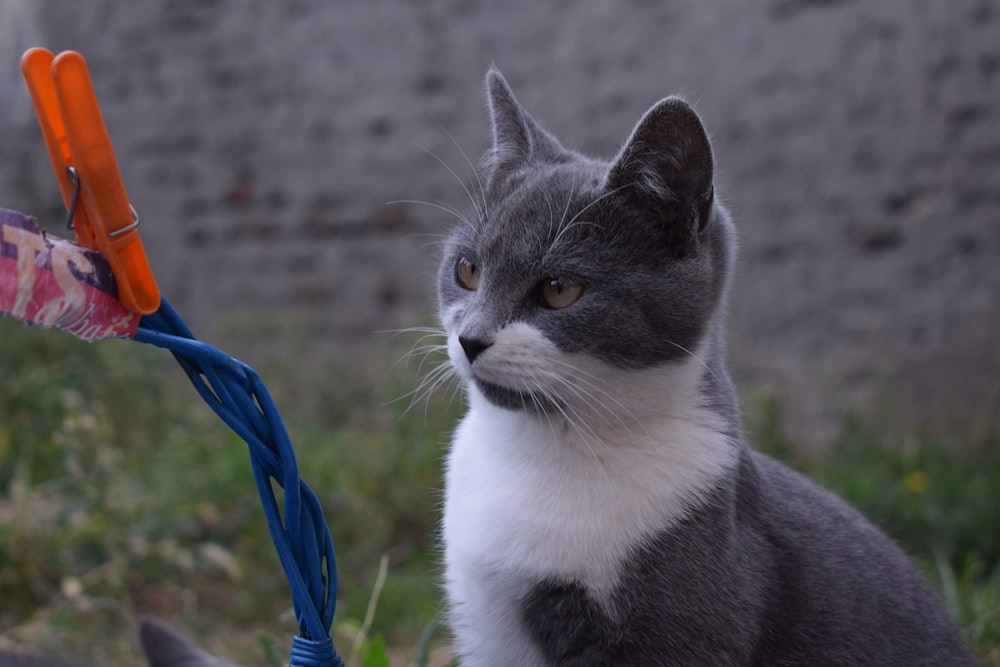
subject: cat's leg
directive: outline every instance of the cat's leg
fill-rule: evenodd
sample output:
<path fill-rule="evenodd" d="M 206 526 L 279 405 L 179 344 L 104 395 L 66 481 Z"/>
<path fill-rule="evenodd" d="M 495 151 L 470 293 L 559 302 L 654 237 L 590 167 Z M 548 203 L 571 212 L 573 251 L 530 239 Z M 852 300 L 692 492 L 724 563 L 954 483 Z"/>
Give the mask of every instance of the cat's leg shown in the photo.
<path fill-rule="evenodd" d="M 621 636 L 617 626 L 580 585 L 549 580 L 536 585 L 522 603 L 524 624 L 550 664 L 568 667 L 581 667 L 597 665 L 621 665 L 615 658 L 613 646 L 620 643 Z"/>

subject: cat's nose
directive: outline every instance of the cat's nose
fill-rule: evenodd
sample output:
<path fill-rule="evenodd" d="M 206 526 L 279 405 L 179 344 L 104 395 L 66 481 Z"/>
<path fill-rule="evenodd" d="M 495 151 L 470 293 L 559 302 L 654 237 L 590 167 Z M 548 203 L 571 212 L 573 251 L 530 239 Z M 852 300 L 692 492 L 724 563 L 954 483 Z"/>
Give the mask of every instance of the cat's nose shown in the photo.
<path fill-rule="evenodd" d="M 473 363 L 478 356 L 485 350 L 490 347 L 493 343 L 481 339 L 471 338 L 460 336 L 458 340 L 466 355 L 470 363 Z"/>

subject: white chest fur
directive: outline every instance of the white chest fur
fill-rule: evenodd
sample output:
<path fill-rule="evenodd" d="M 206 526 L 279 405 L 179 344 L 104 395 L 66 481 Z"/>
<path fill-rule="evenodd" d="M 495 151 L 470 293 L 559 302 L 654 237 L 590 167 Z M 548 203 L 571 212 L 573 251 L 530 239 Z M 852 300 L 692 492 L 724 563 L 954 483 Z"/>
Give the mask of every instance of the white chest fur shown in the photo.
<path fill-rule="evenodd" d="M 520 629 L 517 600 L 542 578 L 578 581 L 600 600 L 614 590 L 622 563 L 630 549 L 684 515 L 735 462 L 735 449 L 721 433 L 712 413 L 701 406 L 697 384 L 703 367 L 694 358 L 687 364 L 647 371 L 602 371 L 602 390 L 637 408 L 626 418 L 571 425 L 562 417 L 547 417 L 497 408 L 470 388 L 470 410 L 456 432 L 448 462 L 444 531 L 448 593 L 453 627 L 466 664 L 542 664 Z M 521 646 L 525 653 L 512 663 L 511 646 Z M 661 407 L 656 411 L 647 404 L 652 400 Z"/>

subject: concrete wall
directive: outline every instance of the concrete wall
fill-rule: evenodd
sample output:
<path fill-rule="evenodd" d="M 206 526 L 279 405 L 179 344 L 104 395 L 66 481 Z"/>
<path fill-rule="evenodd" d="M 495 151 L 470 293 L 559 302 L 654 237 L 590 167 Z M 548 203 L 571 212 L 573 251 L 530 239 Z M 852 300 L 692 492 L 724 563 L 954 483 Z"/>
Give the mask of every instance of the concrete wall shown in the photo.
<path fill-rule="evenodd" d="M 317 354 L 329 352 L 358 362 L 371 347 L 372 331 L 425 323 L 432 311 L 433 240 L 452 220 L 434 208 L 385 202 L 413 198 L 465 207 L 468 166 L 487 145 L 481 76 L 492 61 L 502 69 L 524 104 L 568 145 L 595 154 L 612 155 L 645 108 L 667 93 L 683 92 L 697 105 L 713 135 L 720 172 L 718 192 L 735 212 L 743 242 L 731 313 L 731 359 L 746 396 L 765 390 L 783 398 L 795 431 L 821 439 L 843 409 L 884 397 L 911 422 L 947 425 L 956 420 L 997 421 L 1000 385 L 1000 3 L 993 0 L 765 0 L 570 2 L 438 0 L 0 0 L 0 205 L 33 213 L 56 228 L 64 215 L 17 67 L 17 57 L 28 46 L 81 50 L 87 57 L 131 198 L 143 217 L 143 236 L 164 292 L 194 326 L 214 343 L 239 345 L 238 322 L 287 321 L 266 345 Z"/>

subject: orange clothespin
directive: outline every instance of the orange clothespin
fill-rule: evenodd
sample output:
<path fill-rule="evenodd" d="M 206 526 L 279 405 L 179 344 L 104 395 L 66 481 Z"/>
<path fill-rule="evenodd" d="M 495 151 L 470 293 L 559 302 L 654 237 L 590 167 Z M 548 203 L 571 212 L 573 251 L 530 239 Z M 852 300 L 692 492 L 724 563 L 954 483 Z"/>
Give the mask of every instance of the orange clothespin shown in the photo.
<path fill-rule="evenodd" d="M 32 98 L 52 164 L 79 244 L 100 251 L 112 268 L 118 288 L 118 298 L 127 309 L 137 314 L 151 314 L 159 308 L 160 295 L 138 232 L 138 217 L 129 202 L 93 89 L 85 60 L 79 53 L 68 51 L 55 56 L 46 49 L 34 48 L 27 51 L 21 59 L 21 68 Z M 78 195 L 80 205 L 73 206 Z"/>

